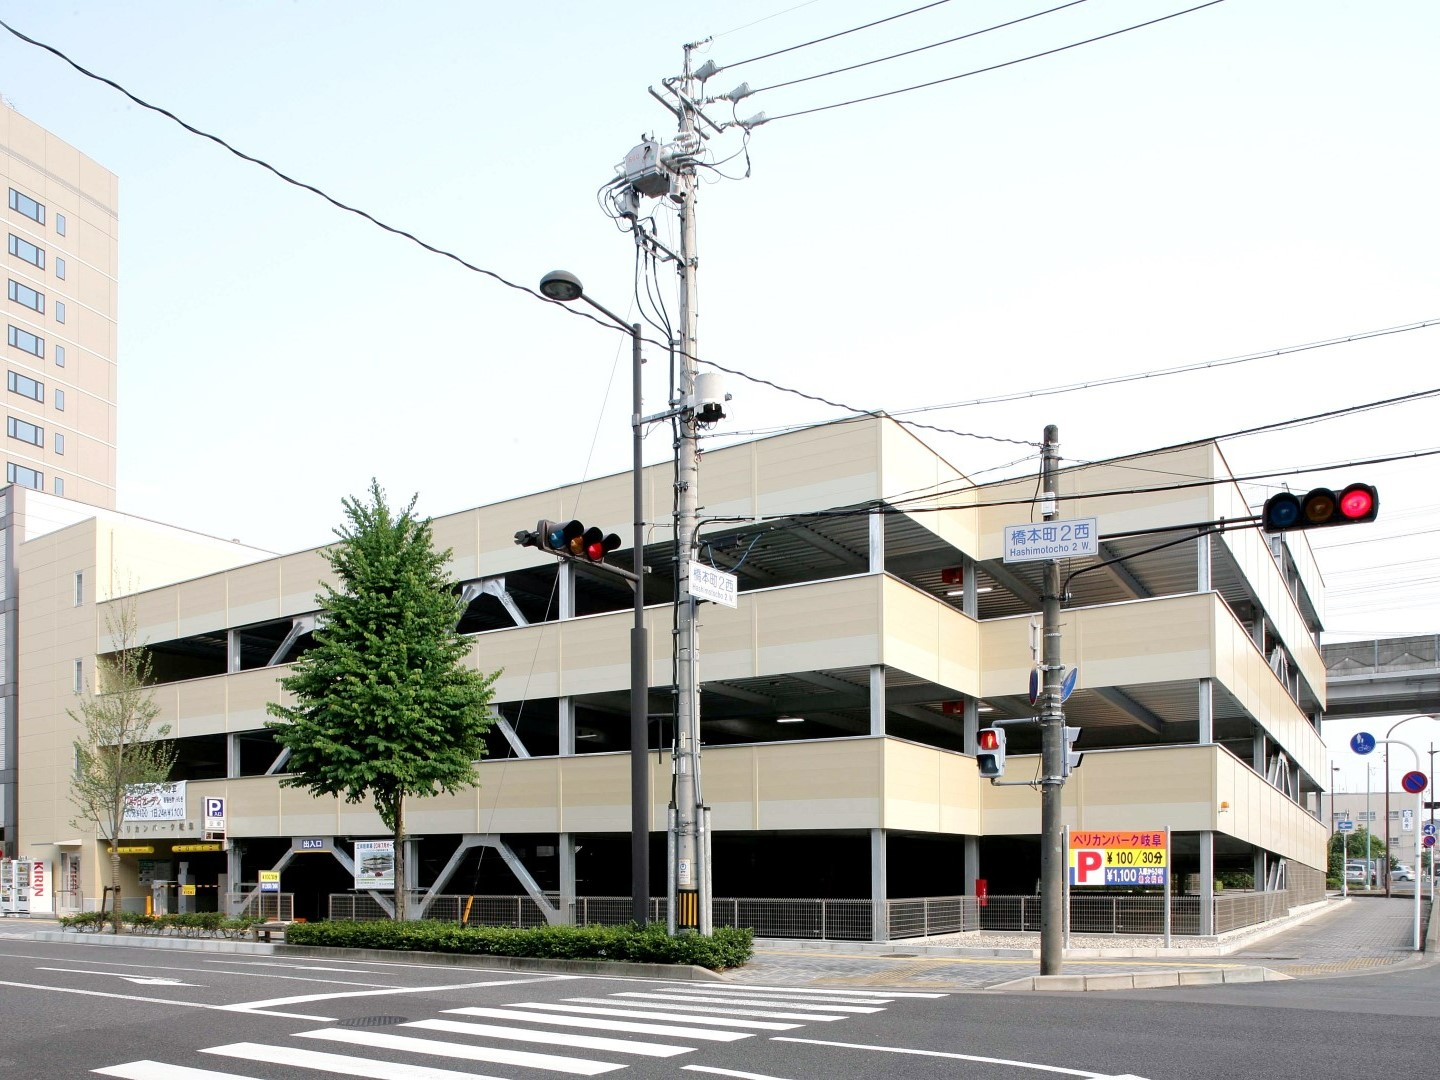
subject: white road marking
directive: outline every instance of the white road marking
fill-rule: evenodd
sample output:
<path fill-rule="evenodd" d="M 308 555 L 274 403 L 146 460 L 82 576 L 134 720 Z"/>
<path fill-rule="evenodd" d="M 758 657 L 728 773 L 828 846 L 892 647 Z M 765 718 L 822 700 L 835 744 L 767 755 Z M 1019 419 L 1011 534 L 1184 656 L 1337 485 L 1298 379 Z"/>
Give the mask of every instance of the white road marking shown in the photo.
<path fill-rule="evenodd" d="M 654 1057 L 670 1057 L 694 1051 L 694 1047 L 671 1045 L 549 1031 L 535 1029 L 434 1019 L 404 1023 L 403 1027 L 438 1031 L 456 1034 L 544 1043 L 573 1048 L 625 1053 Z"/>
<path fill-rule="evenodd" d="M 297 1037 L 327 1040 L 351 1045 L 364 1046 L 467 1060 L 541 1068 L 578 1075 L 592 1076 L 624 1068 L 624 1064 L 545 1054 L 447 1042 L 361 1030 L 332 1028 L 294 1033 Z"/>
<path fill-rule="evenodd" d="M 753 998 L 737 996 L 711 996 L 696 994 L 685 994 L 678 998 L 670 994 L 628 991 L 619 993 L 613 996 L 628 998 L 659 999 L 667 1002 L 682 1001 L 724 1004 L 731 1003 L 768 1007 L 786 1008 L 799 1006 L 809 1010 L 847 1014 L 870 1014 L 886 1011 L 881 1007 L 870 1007 L 850 1005 L 825 1005 L 809 1002 L 780 1001 L 762 998 Z"/>
<path fill-rule="evenodd" d="M 43 971 L 99 975 L 106 975 L 119 978 L 137 985 L 199 987 L 203 988 L 203 984 L 191 984 L 165 977 L 132 975 L 120 972 L 85 969 L 77 969 L 42 967 L 37 967 L 36 971 Z"/>
<path fill-rule="evenodd" d="M 553 981 L 549 976 L 536 978 L 507 979 L 447 985 L 431 985 L 416 987 L 405 987 L 351 992 L 346 991 L 268 999 L 219 1007 L 233 1011 L 253 1011 L 277 1006 L 363 997 L 440 992 L 478 988 L 489 988 L 531 983 Z"/>
<path fill-rule="evenodd" d="M 775 1020 L 796 1020 L 826 1022 L 845 1018 L 839 1015 L 727 1007 L 719 1007 L 711 1005 L 690 1005 L 667 1001 L 662 1004 L 649 1002 L 635 1002 L 636 1006 L 652 1007 L 687 1013 L 715 1014 L 733 1016 L 758 1017 Z M 627 1004 L 616 1000 L 612 997 L 572 997 L 564 1001 L 610 1005 Z M 697 1023 L 702 1018 L 696 1016 Z"/>
<path fill-rule="evenodd" d="M 337 980 L 307 978 L 298 976 L 239 971 L 217 971 L 213 968 L 197 967 L 188 967 L 177 965 L 161 965 L 153 963 L 135 964 L 104 960 L 111 968 L 134 968 L 143 970 L 168 971 L 207 974 L 225 974 L 249 977 L 320 983 L 327 985 L 341 985 L 371 988 L 382 988 L 395 985 L 357 982 L 341 982 Z M 84 961 L 40 955 L 16 954 L 5 954 L 15 959 L 38 959 L 56 963 L 94 962 L 94 957 L 87 957 Z M 244 963 L 238 961 L 206 960 L 205 964 Z M 334 969 L 341 972 L 350 973 L 347 969 Z M 370 972 L 358 971 L 354 974 L 370 974 Z"/>
<path fill-rule="evenodd" d="M 737 992 L 747 992 L 762 991 L 766 992 L 807 995 L 831 995 L 864 999 L 897 999 L 904 998 L 937 999 L 951 996 L 946 993 L 883 991 L 845 990 L 831 990 L 815 988 L 773 986 L 769 985 L 742 983 L 720 987 L 714 984 L 705 984 L 705 990 L 718 989 Z"/>
<path fill-rule="evenodd" d="M 1130 1074 L 1114 1074 L 1098 1073 L 1093 1070 L 1082 1070 L 1001 1058 L 909 1048 L 849 1043 L 781 1036 L 775 1036 L 772 1040 L 850 1049 L 868 1050 L 905 1055 L 930 1057 L 1018 1067 L 1039 1071 L 1084 1078 L 1084 1080 L 1145 1080 L 1145 1078 Z"/>
<path fill-rule="evenodd" d="M 589 1028 L 595 1030 L 621 1031 L 636 1034 L 654 1034 L 706 1041 L 727 1042 L 750 1038 L 752 1033 L 642 1023 L 560 1014 L 549 1014 L 502 1008 L 465 1007 L 445 1011 L 451 1014 L 549 1024 L 555 1026 Z"/>
<path fill-rule="evenodd" d="M 714 1067 L 694 1065 L 688 1065 L 681 1067 L 685 1070 L 700 1072 L 738 1078 L 742 1080 L 787 1080 L 787 1078 L 780 1078 L 767 1075 L 736 1071 Z"/>
<path fill-rule="evenodd" d="M 652 1019 L 705 1024 L 722 1027 L 738 1027 L 762 1030 L 792 1030 L 803 1025 L 754 1019 L 739 1019 L 708 1014 L 698 1015 L 681 1012 L 654 1011 L 647 1009 L 623 1009 L 581 1005 L 569 1005 L 557 1003 L 520 1002 L 507 1004 L 507 1008 L 529 1008 L 563 1012 L 637 1019 Z M 829 1020 L 837 1018 L 828 1016 L 821 1019 Z M 565 999 L 569 1001 L 577 1001 L 585 999 Z M 593 999 L 601 1002 L 608 999 Z"/>
<path fill-rule="evenodd" d="M 130 994 L 114 993 L 75 988 L 5 981 L 0 981 L 0 985 L 33 990 L 117 999 L 133 1002 L 140 1002 L 219 1011 L 253 1011 L 258 1015 L 305 1020 L 315 1022 L 333 1022 L 336 1018 L 330 1017 L 291 1013 L 240 1009 L 235 1006 L 227 1006 L 181 1000 L 141 997 Z"/>
<path fill-rule="evenodd" d="M 246 1080 L 236 1074 L 197 1069 L 150 1060 L 140 1060 L 91 1071 L 98 1075 L 123 1078 L 127 1080 Z"/>
<path fill-rule="evenodd" d="M 499 1080 L 491 1076 L 468 1072 L 459 1072 L 414 1064 L 390 1062 L 305 1049 L 252 1043 L 238 1043 L 206 1049 L 202 1052 L 276 1064 L 340 1073 L 369 1080 Z M 178 1075 L 175 1080 L 184 1080 Z"/>

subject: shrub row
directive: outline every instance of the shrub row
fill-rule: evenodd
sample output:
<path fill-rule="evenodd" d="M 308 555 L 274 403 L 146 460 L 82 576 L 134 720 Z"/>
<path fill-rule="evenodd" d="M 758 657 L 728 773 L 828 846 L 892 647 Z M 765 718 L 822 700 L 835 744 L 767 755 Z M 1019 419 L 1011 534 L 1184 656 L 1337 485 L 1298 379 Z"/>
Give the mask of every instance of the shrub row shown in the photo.
<path fill-rule="evenodd" d="M 709 936 L 692 934 L 670 937 L 663 925 L 579 926 L 547 926 L 535 928 L 470 927 L 434 920 L 402 922 L 381 920 L 316 922 L 292 925 L 286 929 L 286 944 L 317 946 L 558 959 L 579 959 L 695 965 L 715 970 L 739 967 L 752 957 L 753 930 L 721 927 Z"/>
<path fill-rule="evenodd" d="M 119 918 L 121 926 L 128 932 L 144 934 L 172 934 L 178 936 L 211 937 L 242 937 L 253 927 L 264 920 L 253 917 L 230 918 L 218 912 L 152 915 L 122 911 Z M 85 912 L 59 918 L 62 929 L 96 932 L 113 927 L 115 916 L 113 912 Z"/>

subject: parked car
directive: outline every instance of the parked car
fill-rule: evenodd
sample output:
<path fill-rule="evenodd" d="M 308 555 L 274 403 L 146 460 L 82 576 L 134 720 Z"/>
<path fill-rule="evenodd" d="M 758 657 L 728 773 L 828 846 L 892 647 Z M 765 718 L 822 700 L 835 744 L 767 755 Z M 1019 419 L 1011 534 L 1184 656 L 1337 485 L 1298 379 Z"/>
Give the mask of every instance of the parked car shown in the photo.
<path fill-rule="evenodd" d="M 1352 861 L 1345 864 L 1345 877 L 1347 881 L 1358 882 L 1363 884 L 1367 883 L 1367 869 L 1365 863 Z M 1369 884 L 1375 884 L 1376 867 L 1372 866 L 1369 875 Z"/>
<path fill-rule="evenodd" d="M 1391 874 L 1392 879 L 1398 881 L 1416 881 L 1416 876 L 1412 867 L 1401 865 L 1392 869 Z"/>

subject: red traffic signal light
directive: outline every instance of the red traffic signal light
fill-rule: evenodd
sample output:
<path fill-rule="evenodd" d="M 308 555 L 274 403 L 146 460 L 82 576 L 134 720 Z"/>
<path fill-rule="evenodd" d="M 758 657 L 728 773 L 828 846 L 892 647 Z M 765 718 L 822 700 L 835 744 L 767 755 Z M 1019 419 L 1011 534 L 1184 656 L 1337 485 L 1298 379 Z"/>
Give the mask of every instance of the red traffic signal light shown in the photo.
<path fill-rule="evenodd" d="M 978 770 L 982 777 L 994 779 L 1002 775 L 1005 767 L 1006 749 L 1006 736 L 1003 728 L 991 727 L 979 730 L 977 739 L 978 747 L 976 758 Z"/>
<path fill-rule="evenodd" d="M 606 534 L 597 527 L 586 528 L 579 520 L 560 522 L 541 519 L 533 532 L 521 530 L 515 534 L 515 543 L 521 546 L 531 546 L 559 556 L 594 563 L 601 563 L 609 553 L 621 545 L 621 538 L 615 533 Z"/>
<path fill-rule="evenodd" d="M 1373 486 L 1356 482 L 1338 492 L 1325 488 L 1317 488 L 1302 497 L 1286 492 L 1268 498 L 1261 514 L 1261 527 L 1270 533 L 1341 525 L 1373 522 L 1378 514 L 1378 492 Z"/>

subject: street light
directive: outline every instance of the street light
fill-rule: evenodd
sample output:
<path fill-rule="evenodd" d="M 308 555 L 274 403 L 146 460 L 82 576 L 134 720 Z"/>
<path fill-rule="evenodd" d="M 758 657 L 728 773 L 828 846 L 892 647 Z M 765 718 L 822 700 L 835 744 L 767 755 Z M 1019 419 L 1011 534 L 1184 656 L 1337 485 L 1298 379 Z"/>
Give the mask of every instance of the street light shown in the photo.
<path fill-rule="evenodd" d="M 634 623 L 631 630 L 631 680 L 630 713 L 632 918 L 638 925 L 649 924 L 649 826 L 648 697 L 649 672 L 648 645 L 645 628 L 643 578 L 644 520 L 643 506 L 641 331 L 640 323 L 630 324 L 585 294 L 579 278 L 565 271 L 556 269 L 540 280 L 539 291 L 550 300 L 565 303 L 580 299 L 632 335 L 632 479 L 634 530 Z"/>
<path fill-rule="evenodd" d="M 1389 747 L 1387 742 L 1385 753 L 1384 765 L 1385 793 L 1385 855 L 1382 861 L 1382 865 L 1385 877 L 1386 897 L 1392 898 L 1392 878 L 1390 864 L 1390 790 Z M 1413 719 L 1440 719 L 1440 714 L 1418 714 L 1403 718 L 1391 726 L 1386 735 L 1387 740 L 1399 726 Z M 1418 868 L 1416 874 L 1416 888 L 1418 894 Z M 1421 828 L 1417 813 L 1416 829 Z M 1417 866 L 1420 847 L 1417 841 Z M 1419 766 L 1417 753 L 1417 770 Z"/>

